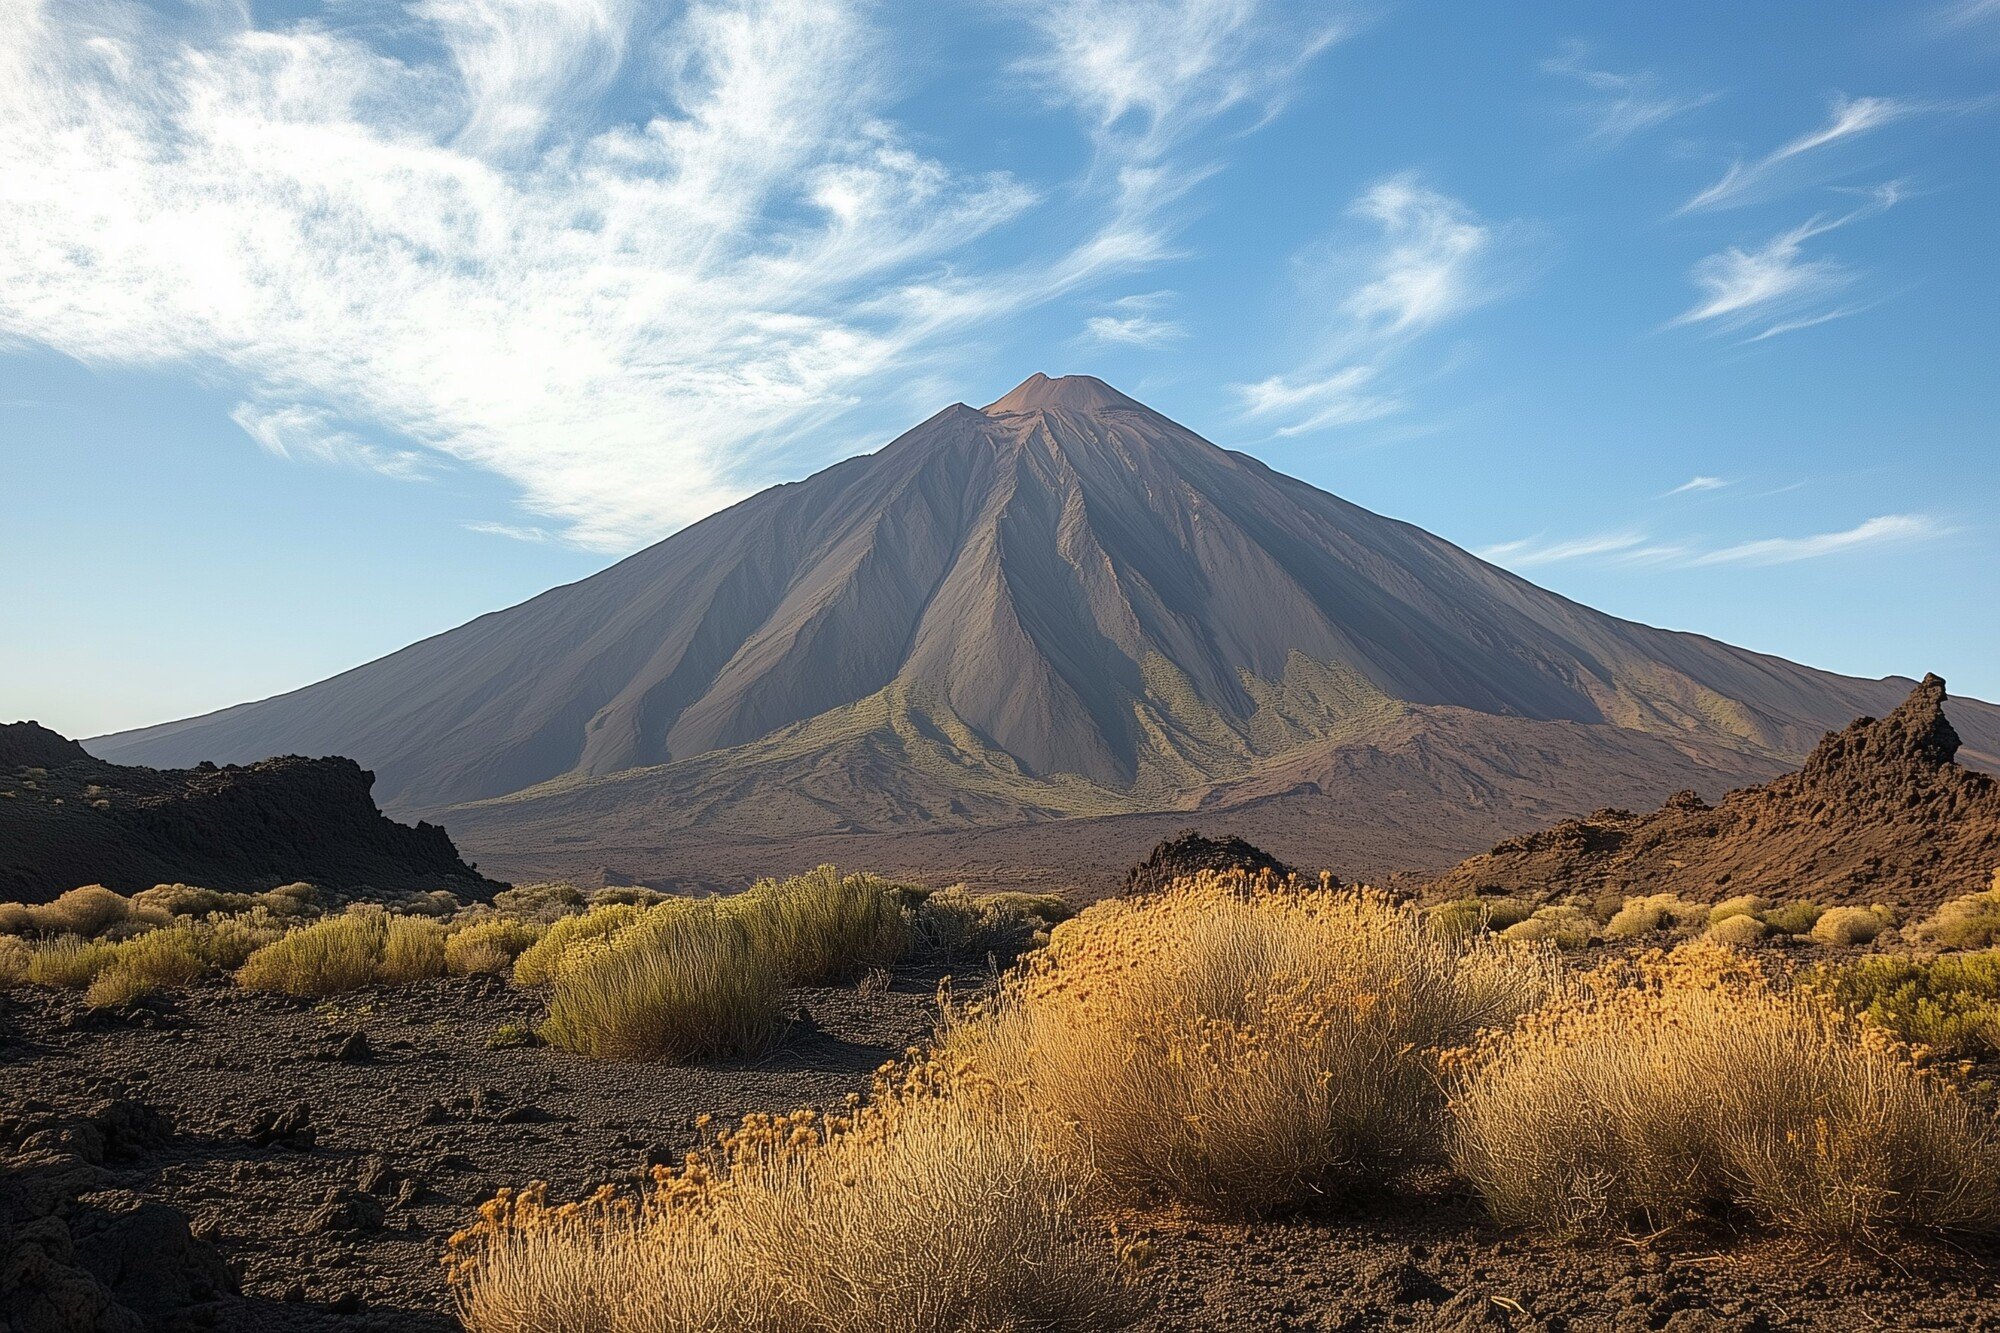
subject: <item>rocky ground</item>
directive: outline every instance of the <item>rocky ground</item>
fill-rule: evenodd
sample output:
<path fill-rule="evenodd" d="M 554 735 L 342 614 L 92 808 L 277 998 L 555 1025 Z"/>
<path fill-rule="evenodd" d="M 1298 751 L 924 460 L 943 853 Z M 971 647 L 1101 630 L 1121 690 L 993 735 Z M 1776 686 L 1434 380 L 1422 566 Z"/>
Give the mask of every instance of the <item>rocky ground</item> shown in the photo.
<path fill-rule="evenodd" d="M 689 1068 L 591 1063 L 547 1048 L 490 1046 L 502 1025 L 538 1019 L 538 998 L 491 979 L 457 979 L 312 1003 L 209 987 L 182 993 L 133 1018 L 93 1017 L 70 995 L 23 989 L 0 998 L 0 1328 L 9 1333 L 134 1328 L 445 1330 L 456 1327 L 437 1261 L 443 1243 L 497 1187 L 545 1178 L 560 1196 L 642 1173 L 693 1145 L 695 1116 L 835 1104 L 930 1028 L 937 974 L 910 971 L 879 995 L 842 987 L 799 991 L 791 1036 L 763 1060 Z M 1920 1245 L 1873 1257 L 1725 1233 L 1578 1246 L 1513 1238 L 1492 1228 L 1466 1193 L 1440 1174 L 1393 1198 L 1342 1200 L 1281 1220 L 1244 1224 L 1155 1212 L 1122 1222 L 1153 1240 L 1156 1259 L 1144 1273 L 1149 1333 L 1183 1330 L 2000 1328 L 2000 1268 L 1991 1257 Z"/>

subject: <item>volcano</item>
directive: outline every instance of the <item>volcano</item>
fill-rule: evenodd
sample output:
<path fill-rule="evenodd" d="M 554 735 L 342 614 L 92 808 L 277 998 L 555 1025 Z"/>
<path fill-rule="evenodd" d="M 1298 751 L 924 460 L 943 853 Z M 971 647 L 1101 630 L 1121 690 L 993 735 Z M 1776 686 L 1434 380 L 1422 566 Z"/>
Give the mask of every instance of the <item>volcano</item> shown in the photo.
<path fill-rule="evenodd" d="M 1035 376 L 984 409 L 954 404 L 875 452 L 762 492 L 598 573 L 317 684 L 261 702 L 87 742 L 102 759 L 159 766 L 248 761 L 276 753 L 346 754 L 374 772 L 384 810 L 439 819 L 489 871 L 662 882 L 731 881 L 823 857 L 913 874 L 955 865 L 1002 880 L 1088 879 L 1096 862 L 1121 867 L 1198 810 L 1244 831 L 1292 864 L 1363 875 L 1425 862 L 1438 869 L 1504 836 L 1605 805 L 1648 806 L 1683 788 L 1712 794 L 1794 768 L 1829 728 L 1895 707 L 1915 682 L 1855 679 L 1599 613 L 1528 583 L 1418 528 L 1374 514 L 1204 439 L 1097 379 Z M 2000 753 L 2000 708 L 1953 699 L 1966 760 L 1990 765 Z"/>

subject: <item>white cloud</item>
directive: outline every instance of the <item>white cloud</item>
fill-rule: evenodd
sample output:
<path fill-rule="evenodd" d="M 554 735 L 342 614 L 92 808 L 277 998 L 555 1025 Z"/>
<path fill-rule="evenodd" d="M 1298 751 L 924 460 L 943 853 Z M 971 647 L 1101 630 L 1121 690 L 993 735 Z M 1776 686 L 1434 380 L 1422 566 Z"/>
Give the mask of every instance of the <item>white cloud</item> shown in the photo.
<path fill-rule="evenodd" d="M 1036 207 L 1041 194 L 1017 178 L 962 172 L 914 147 L 885 116 L 897 99 L 870 0 L 694 0 L 665 16 L 635 0 L 412 0 L 404 11 L 333 6 L 318 18 L 261 29 L 230 3 L 162 11 L 122 0 L 16 0 L 0 30 L 0 338 L 35 341 L 88 362 L 177 368 L 237 386 L 246 427 L 268 447 L 392 469 L 432 452 L 501 474 L 568 541 L 625 550 L 713 511 L 769 477 L 784 451 L 976 325 L 1172 254 L 1169 204 L 1201 176 L 1174 155 L 1200 127 L 1238 106 L 1269 114 L 1332 26 L 1292 27 L 1249 1 L 1027 6 L 1051 79 L 1061 74 L 1102 153 L 1038 260 L 985 272 L 965 261 L 968 243 Z M 1090 84 L 1123 48 L 1170 54 L 1163 69 L 1115 88 Z M 410 445 L 372 455 L 360 432 Z M 1163 337 L 1165 328 L 1131 324 L 1125 336 Z M 616 107 L 658 108 L 630 121 Z"/>
<path fill-rule="evenodd" d="M 1900 514 L 1873 517 L 1849 529 L 1797 537 L 1764 538 L 1715 547 L 1688 541 L 1660 541 L 1638 532 L 1620 532 L 1565 539 L 1527 538 L 1490 545 L 1474 552 L 1483 559 L 1517 570 L 1577 560 L 1596 560 L 1617 564 L 1646 564 L 1693 568 L 1732 564 L 1773 565 L 1819 558 L 1876 546 L 1925 540 L 1947 535 L 1951 529 L 1926 515 Z"/>
<path fill-rule="evenodd" d="M 545 529 L 534 526 L 517 525 L 490 521 L 468 521 L 461 525 L 467 530 L 488 535 L 492 535 L 529 543 L 544 543 L 550 540 L 550 535 Z"/>
<path fill-rule="evenodd" d="M 1686 482 L 1664 493 L 1663 498 L 1691 493 L 1718 490 L 1730 485 L 1730 481 L 1719 477 L 1703 475 L 1696 475 Z"/>
<path fill-rule="evenodd" d="M 1690 271 L 1690 278 L 1704 296 L 1671 323 L 1676 326 L 1709 323 L 1735 331 L 1756 322 L 1770 321 L 1751 341 L 1827 322 L 1860 307 L 1821 311 L 1813 308 L 1854 281 L 1855 272 L 1834 258 L 1808 256 L 1806 242 L 1892 207 L 1902 199 L 1901 185 L 1891 182 L 1875 189 L 1868 204 L 1836 217 L 1817 216 L 1751 249 L 1732 247 L 1699 260 Z"/>
<path fill-rule="evenodd" d="M 1625 74 L 1590 67 L 1588 48 L 1581 42 L 1570 42 L 1559 55 L 1544 60 L 1540 67 L 1546 73 L 1576 80 L 1590 90 L 1590 96 L 1579 105 L 1579 112 L 1590 121 L 1589 137 L 1601 146 L 1612 147 L 1639 133 L 1717 100 L 1718 93 L 1676 94 L 1665 89 L 1656 75 L 1646 70 Z"/>
<path fill-rule="evenodd" d="M 1837 98 L 1825 126 L 1795 138 L 1762 157 L 1748 162 L 1738 159 L 1717 181 L 1688 200 L 1679 211 L 1684 213 L 1744 203 L 1756 188 L 1767 184 L 1787 164 L 1804 155 L 1929 109 L 1924 104 L 1886 97 Z"/>
<path fill-rule="evenodd" d="M 1729 563 L 1778 564 L 1822 557 L 1869 546 L 1915 541 L 1945 535 L 1949 530 L 1928 516 L 1899 514 L 1874 517 L 1846 530 L 1787 538 L 1769 538 L 1736 544 L 1692 557 L 1687 563 L 1698 566 Z"/>
<path fill-rule="evenodd" d="M 335 425 L 329 412 L 297 406 L 269 406 L 244 403 L 235 407 L 231 418 L 257 443 L 276 457 L 367 469 L 398 480 L 424 480 L 433 474 L 432 460 L 419 452 L 381 447 Z"/>
<path fill-rule="evenodd" d="M 1158 348 L 1187 337 L 1188 329 L 1178 321 L 1162 318 L 1159 313 L 1173 300 L 1173 292 L 1160 291 L 1126 296 L 1110 303 L 1111 313 L 1089 317 L 1086 322 L 1086 336 L 1098 342 Z"/>
<path fill-rule="evenodd" d="M 1514 239 L 1508 230 L 1486 222 L 1462 203 L 1404 172 L 1365 190 L 1348 209 L 1349 219 L 1366 225 L 1368 234 L 1359 241 L 1344 235 L 1311 247 L 1298 259 L 1297 274 L 1308 304 L 1336 312 L 1313 355 L 1295 370 L 1254 383 L 1232 385 L 1248 417 L 1291 417 L 1276 432 L 1282 436 L 1376 419 L 1400 410 L 1399 395 L 1378 385 L 1413 341 L 1490 300 L 1502 289 L 1502 254 Z"/>

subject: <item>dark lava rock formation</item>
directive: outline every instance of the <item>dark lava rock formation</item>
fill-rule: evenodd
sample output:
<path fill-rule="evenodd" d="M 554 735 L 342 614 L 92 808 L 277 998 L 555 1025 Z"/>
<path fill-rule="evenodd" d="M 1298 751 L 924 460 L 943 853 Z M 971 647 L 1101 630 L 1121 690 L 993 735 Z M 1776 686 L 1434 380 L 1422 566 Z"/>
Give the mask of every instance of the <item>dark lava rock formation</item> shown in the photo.
<path fill-rule="evenodd" d="M 461 860 L 446 831 L 432 824 L 402 825 L 382 816 L 370 796 L 374 776 L 349 759 L 285 756 L 247 765 L 168 770 L 113 765 L 93 758 L 75 743 L 32 721 L 0 725 L 0 898 L 40 903 L 78 885 L 96 883 L 127 893 L 172 881 L 231 891 L 254 891 L 304 879 L 337 894 L 396 893 L 445 888 L 463 896 L 486 897 L 497 887 Z"/>
<path fill-rule="evenodd" d="M 1508 893 L 1536 898 L 1572 894 L 1676 892 L 1690 898 L 1713 899 L 1742 893 L 1808 898 L 1826 904 L 1883 902 L 1920 909 L 1985 887 L 2000 859 L 2000 781 L 1955 763 L 1961 739 L 1944 714 L 1945 681 L 1929 674 L 1897 709 L 1881 719 L 1865 717 L 1826 735 L 1797 772 L 1730 793 L 1712 808 L 1692 792 L 1681 792 L 1652 814 L 1608 809 L 1498 844 L 1490 852 L 1467 860 L 1429 887 L 1442 895 Z"/>
<path fill-rule="evenodd" d="M 1212 839 L 1192 828 L 1158 844 L 1147 859 L 1134 865 L 1126 876 L 1123 892 L 1128 895 L 1160 891 L 1176 880 L 1205 871 L 1245 870 L 1253 874 L 1267 871 L 1281 879 L 1293 873 L 1291 868 L 1233 833 Z"/>

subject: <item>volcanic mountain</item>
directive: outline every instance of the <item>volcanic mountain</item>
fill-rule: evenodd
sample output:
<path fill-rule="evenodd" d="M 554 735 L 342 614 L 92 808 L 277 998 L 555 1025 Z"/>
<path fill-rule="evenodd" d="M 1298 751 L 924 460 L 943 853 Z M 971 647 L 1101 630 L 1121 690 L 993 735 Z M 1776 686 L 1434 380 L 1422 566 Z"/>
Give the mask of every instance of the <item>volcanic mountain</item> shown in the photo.
<path fill-rule="evenodd" d="M 726 880 L 819 855 L 921 872 L 940 852 L 997 872 L 1051 858 L 1055 824 L 1120 842 L 1102 861 L 1120 868 L 1197 809 L 1284 812 L 1285 833 L 1256 836 L 1290 863 L 1360 874 L 1419 853 L 1438 869 L 1496 837 L 1608 803 L 1650 803 L 1681 787 L 1714 791 L 1792 767 L 1831 725 L 1894 706 L 1912 682 L 1858 680 L 1600 614 L 1518 579 L 1417 528 L 1376 515 L 1207 441 L 1094 378 L 1035 376 L 983 410 L 956 403 L 876 452 L 760 493 L 596 574 L 294 693 L 89 743 L 103 758 L 159 764 L 254 759 L 273 752 L 346 753 L 376 771 L 385 809 L 442 818 L 485 865 L 509 872 Z M 2000 756 L 2000 708 L 1955 702 L 1970 754 Z"/>

